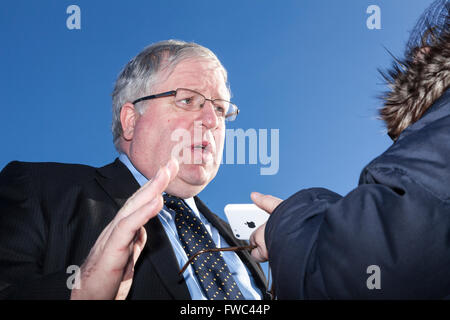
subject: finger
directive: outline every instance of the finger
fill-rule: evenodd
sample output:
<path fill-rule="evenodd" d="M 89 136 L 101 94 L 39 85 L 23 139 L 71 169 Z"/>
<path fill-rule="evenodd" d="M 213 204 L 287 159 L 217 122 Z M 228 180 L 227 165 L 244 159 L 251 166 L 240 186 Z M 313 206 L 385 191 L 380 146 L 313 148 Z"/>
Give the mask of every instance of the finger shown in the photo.
<path fill-rule="evenodd" d="M 115 300 L 125 300 L 128 294 L 131 287 L 134 275 L 134 268 L 142 250 L 145 245 L 147 237 L 146 232 L 144 227 L 141 227 L 135 236 L 132 245 L 132 254 L 130 255 L 124 271 L 123 278 L 120 284 L 117 295 L 116 294 Z"/>
<path fill-rule="evenodd" d="M 130 290 L 132 284 L 134 273 L 134 265 L 133 261 L 130 256 L 130 258 L 125 269 L 125 271 L 121 282 L 114 300 L 125 300 Z"/>
<path fill-rule="evenodd" d="M 172 181 L 173 179 L 177 175 L 179 168 L 179 163 L 177 159 L 173 158 L 167 162 L 166 166 L 169 171 L 171 179 Z"/>
<path fill-rule="evenodd" d="M 130 245 L 136 237 L 136 234 L 148 220 L 157 215 L 163 206 L 162 196 L 160 195 L 151 202 L 143 206 L 131 215 L 128 216 L 119 221 L 114 228 L 108 241 L 105 248 L 105 255 L 107 260 L 105 262 L 109 267 L 109 269 L 123 268 L 126 264 L 129 256 Z M 138 238 L 138 245 L 145 244 L 144 236 Z"/>
<path fill-rule="evenodd" d="M 260 193 L 256 192 L 252 192 L 251 194 L 251 198 L 252 200 L 256 205 L 270 214 L 271 214 L 274 210 L 283 200 L 279 198 L 269 195 L 264 195 Z"/>
<path fill-rule="evenodd" d="M 263 224 L 254 231 L 251 235 L 249 240 L 251 245 L 256 245 L 256 249 L 255 247 L 251 252 L 251 256 L 256 260 L 259 262 L 264 262 L 268 260 L 268 254 L 266 246 L 264 237 L 265 227 L 266 224 Z"/>
<path fill-rule="evenodd" d="M 118 239 L 120 239 L 124 246 L 128 245 L 136 239 L 138 239 L 140 244 L 143 240 L 139 234 L 136 238 L 136 235 L 140 230 L 148 221 L 150 219 L 154 217 L 159 213 L 163 206 L 163 199 L 161 195 L 158 195 L 154 200 L 138 209 L 130 215 L 122 219 L 118 224 L 114 231 Z"/>
<path fill-rule="evenodd" d="M 166 189 L 168 184 L 175 178 L 178 172 L 179 166 L 177 160 L 171 159 L 165 166 L 161 167 L 153 178 L 143 186 L 134 194 L 127 201 L 118 216 L 119 220 L 120 219 L 132 213 L 141 207 L 146 203 L 151 201 L 156 196 L 161 194 Z"/>
<path fill-rule="evenodd" d="M 251 255 L 254 260 L 259 263 L 264 263 L 264 262 L 268 261 L 267 257 L 261 253 L 260 249 L 258 248 L 256 248 L 251 251 Z"/>
<path fill-rule="evenodd" d="M 170 180 L 170 174 L 165 165 L 157 171 L 156 175 L 138 190 L 129 198 L 123 207 L 119 216 L 120 219 L 132 213 L 137 210 L 141 207 L 146 203 L 152 201 L 157 194 L 161 194 L 169 182 Z"/>
<path fill-rule="evenodd" d="M 256 232 L 258 229 L 254 231 L 250 236 L 249 241 L 250 245 L 255 246 L 255 245 L 257 246 L 256 240 L 255 237 Z"/>
<path fill-rule="evenodd" d="M 147 235 L 146 231 L 144 227 L 141 227 L 139 231 L 138 232 L 138 236 L 133 246 L 133 261 L 135 265 L 145 245 L 147 239 Z"/>
<path fill-rule="evenodd" d="M 265 248 L 265 247 L 258 246 L 251 251 L 251 255 L 256 261 L 260 263 L 268 261 L 268 254 L 266 249 Z"/>

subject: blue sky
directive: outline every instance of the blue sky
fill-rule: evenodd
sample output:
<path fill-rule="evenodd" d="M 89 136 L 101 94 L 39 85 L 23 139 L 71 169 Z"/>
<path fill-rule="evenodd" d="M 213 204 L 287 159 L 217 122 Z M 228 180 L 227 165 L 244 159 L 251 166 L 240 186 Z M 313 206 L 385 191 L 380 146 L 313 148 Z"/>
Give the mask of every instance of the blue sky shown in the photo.
<path fill-rule="evenodd" d="M 111 93 L 115 79 L 123 66 L 148 44 L 167 39 L 178 39 L 197 42 L 213 50 L 227 68 L 234 101 L 241 109 L 240 117 L 228 128 L 262 130 L 279 129 L 279 169 L 276 175 L 260 175 L 261 164 L 222 165 L 216 178 L 200 195 L 213 211 L 224 217 L 223 208 L 227 203 L 249 203 L 252 190 L 286 198 L 305 187 L 325 187 L 344 195 L 356 187 L 361 169 L 391 144 L 380 121 L 376 119 L 381 102 L 378 97 L 386 88 L 377 70 L 389 68 L 392 60 L 384 47 L 400 57 L 409 33 L 420 13 L 433 1 L 429 0 L 342 0 L 288 0 L 278 1 L 256 0 L 129 1 L 55 0 L 29 1 L 2 1 L 0 8 L 0 85 L 2 112 L 0 168 L 13 160 L 66 162 L 102 166 L 113 161 L 117 154 L 113 146 L 111 131 Z M 69 30 L 66 25 L 67 7 L 74 4 L 81 8 L 81 30 Z M 371 5 L 378 5 L 381 11 L 381 29 L 369 30 L 365 23 L 370 16 L 365 10 Z"/>

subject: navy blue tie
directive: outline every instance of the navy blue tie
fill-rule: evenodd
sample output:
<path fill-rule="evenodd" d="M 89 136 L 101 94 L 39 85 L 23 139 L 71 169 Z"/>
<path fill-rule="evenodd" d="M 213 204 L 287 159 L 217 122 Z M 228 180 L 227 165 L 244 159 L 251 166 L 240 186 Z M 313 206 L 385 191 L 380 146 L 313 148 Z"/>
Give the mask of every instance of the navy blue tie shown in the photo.
<path fill-rule="evenodd" d="M 196 257 L 191 263 L 194 269 L 200 285 L 207 298 L 211 300 L 240 300 L 244 298 L 220 252 L 206 252 Z M 165 207 L 175 212 L 175 223 L 180 240 L 188 258 L 201 250 L 217 248 L 205 226 L 200 220 L 185 203 L 183 199 L 166 194 L 165 193 L 164 198 Z"/>

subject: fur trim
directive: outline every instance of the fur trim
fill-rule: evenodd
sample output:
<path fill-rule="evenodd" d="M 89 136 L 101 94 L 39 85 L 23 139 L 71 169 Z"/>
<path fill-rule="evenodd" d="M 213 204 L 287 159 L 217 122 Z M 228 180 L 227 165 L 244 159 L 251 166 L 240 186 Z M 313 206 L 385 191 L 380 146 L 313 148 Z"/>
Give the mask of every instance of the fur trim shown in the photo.
<path fill-rule="evenodd" d="M 387 75 L 383 73 L 382 74 L 391 90 L 382 97 L 384 101 L 384 107 L 380 109 L 380 118 L 385 121 L 389 136 L 395 141 L 403 130 L 420 119 L 425 112 L 450 86 L 450 29 L 446 28 L 439 38 L 431 45 L 426 47 L 421 51 L 417 50 L 417 54 L 405 62 L 397 61 Z"/>

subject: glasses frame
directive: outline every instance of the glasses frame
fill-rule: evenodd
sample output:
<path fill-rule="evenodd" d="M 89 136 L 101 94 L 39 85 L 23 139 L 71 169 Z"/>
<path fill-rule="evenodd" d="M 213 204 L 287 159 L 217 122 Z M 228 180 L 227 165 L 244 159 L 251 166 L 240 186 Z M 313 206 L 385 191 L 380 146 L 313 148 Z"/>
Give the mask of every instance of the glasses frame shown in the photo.
<path fill-rule="evenodd" d="M 210 252 L 231 251 L 251 250 L 257 248 L 257 246 L 255 245 L 249 245 L 245 246 L 230 247 L 222 248 L 217 248 L 205 249 L 198 251 L 194 254 L 193 254 L 179 271 L 179 275 L 182 275 L 193 261 L 196 257 L 204 253 Z M 266 284 L 267 289 L 266 293 L 269 295 L 271 300 L 275 300 L 274 284 L 270 282 L 270 277 L 271 273 L 270 266 L 269 267 L 268 278 Z M 271 285 L 269 290 L 269 287 L 270 283 Z"/>
<path fill-rule="evenodd" d="M 215 100 L 216 101 L 223 101 L 228 103 L 236 108 L 236 111 L 232 113 L 228 114 L 224 116 L 224 119 L 228 121 L 234 121 L 239 113 L 240 111 L 238 107 L 233 103 L 229 101 L 222 99 L 211 99 L 207 98 L 202 94 L 194 90 L 185 88 L 178 88 L 175 90 L 173 90 L 161 93 L 151 95 L 139 98 L 132 102 L 133 106 L 137 103 L 142 101 L 171 96 L 176 96 L 178 90 L 185 90 L 198 94 L 204 98 L 205 102 L 209 101 L 214 105 Z M 235 116 L 236 117 L 232 120 L 228 119 L 233 116 Z M 204 105 L 201 105 L 201 109 L 202 107 Z M 188 110 L 183 109 L 183 110 L 188 111 Z"/>

